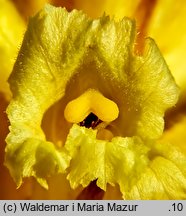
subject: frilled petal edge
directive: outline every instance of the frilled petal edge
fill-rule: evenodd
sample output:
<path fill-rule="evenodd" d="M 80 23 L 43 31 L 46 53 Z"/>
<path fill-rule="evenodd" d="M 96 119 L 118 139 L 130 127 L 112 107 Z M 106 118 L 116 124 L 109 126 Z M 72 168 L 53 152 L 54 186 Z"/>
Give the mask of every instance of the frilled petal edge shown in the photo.
<path fill-rule="evenodd" d="M 186 156 L 182 154 L 179 150 L 169 144 L 153 143 L 143 143 L 139 137 L 132 137 L 128 138 L 116 137 L 110 141 L 100 140 L 96 138 L 97 131 L 74 125 L 69 133 L 65 147 L 72 157 L 69 170 L 68 178 L 72 187 L 75 188 L 81 184 L 84 188 L 92 181 L 97 179 L 97 185 L 105 191 L 108 183 L 112 185 L 119 184 L 124 199 L 182 199 L 186 198 L 185 190 L 186 188 Z"/>
<path fill-rule="evenodd" d="M 7 139 L 8 144 L 6 150 L 5 165 L 9 168 L 10 172 L 18 187 L 22 185 L 22 178 L 34 176 L 39 183 L 45 188 L 48 188 L 47 179 L 48 178 L 58 173 L 65 173 L 66 168 L 69 166 L 70 157 L 62 150 L 57 150 L 53 144 L 53 143 L 45 141 L 40 139 L 34 138 L 28 138 L 21 141 L 23 142 L 18 142 L 14 141 L 10 135 Z M 14 131 L 15 133 L 15 128 L 18 130 L 15 126 Z"/>

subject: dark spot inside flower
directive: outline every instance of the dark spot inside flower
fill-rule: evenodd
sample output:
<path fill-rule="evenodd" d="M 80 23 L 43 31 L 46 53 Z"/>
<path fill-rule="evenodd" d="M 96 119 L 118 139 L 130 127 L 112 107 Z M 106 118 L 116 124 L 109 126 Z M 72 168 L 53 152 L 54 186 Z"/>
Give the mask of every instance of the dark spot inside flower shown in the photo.
<path fill-rule="evenodd" d="M 85 126 L 87 128 L 92 128 L 93 129 L 97 127 L 97 125 L 101 123 L 102 122 L 95 114 L 91 113 L 83 120 L 83 121 L 78 124 L 81 126 Z"/>
<path fill-rule="evenodd" d="M 93 181 L 80 193 L 76 199 L 79 200 L 100 200 L 102 199 L 104 195 L 104 191 L 97 186 L 96 184 L 96 180 Z"/>

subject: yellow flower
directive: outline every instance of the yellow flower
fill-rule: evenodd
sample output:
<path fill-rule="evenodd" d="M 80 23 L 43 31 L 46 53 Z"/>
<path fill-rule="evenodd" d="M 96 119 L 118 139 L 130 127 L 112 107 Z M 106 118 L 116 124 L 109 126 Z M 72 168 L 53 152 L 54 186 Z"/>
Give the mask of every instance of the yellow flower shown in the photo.
<path fill-rule="evenodd" d="M 81 198 L 101 199 L 104 194 L 105 199 L 121 198 L 119 189 L 124 199 L 185 199 L 185 186 L 186 179 L 184 138 L 185 120 L 181 117 L 181 124 L 176 124 L 171 128 L 171 120 L 178 116 L 178 109 L 174 109 L 166 115 L 166 131 L 162 134 L 164 126 L 163 116 L 165 111 L 176 103 L 178 95 L 178 90 L 162 57 L 154 41 L 150 39 L 146 39 L 144 52 L 144 37 L 149 34 L 157 38 L 157 42 L 164 54 L 170 68 L 174 69 L 173 74 L 180 87 L 183 96 L 185 89 L 185 78 L 180 71 L 184 69 L 181 46 L 184 42 L 184 27 L 182 32 L 183 37 L 179 45 L 168 40 L 159 33 L 162 28 L 158 23 L 167 23 L 166 16 L 171 10 L 170 1 L 114 1 L 102 1 L 97 4 L 97 8 L 90 6 L 96 2 L 76 0 L 66 2 L 54 1 L 56 5 L 64 4 L 70 9 L 75 8 L 85 10 L 91 17 L 99 17 L 105 11 L 119 21 L 125 15 L 137 18 L 137 31 L 141 31 L 137 38 L 134 21 L 125 18 L 117 23 L 105 16 L 97 20 L 92 20 L 82 13 L 75 11 L 68 13 L 61 9 L 55 9 L 48 6 L 31 20 L 21 49 L 12 74 L 9 80 L 13 97 L 9 106 L 8 111 L 11 129 L 7 139 L 6 162 L 15 181 L 20 186 L 24 177 L 34 176 L 43 187 L 49 187 L 48 191 L 42 189 L 36 184 L 28 181 L 17 191 L 24 192 L 18 197 L 37 199 L 62 199 Z M 17 0 L 16 6 L 23 16 L 25 20 L 43 5 L 45 1 L 27 1 Z M 8 69 L 3 69 L 3 84 L 8 76 L 13 64 L 13 60 Z M 174 37 L 175 21 L 166 31 Z M 179 101 L 179 110 L 184 114 L 182 107 L 184 96 Z M 184 13 L 184 6 L 176 20 L 181 20 Z M 166 15 L 162 8 L 170 7 Z M 15 56 L 15 51 L 11 50 L 9 56 Z M 15 189 L 11 183 L 10 191 Z M 2 143 L 5 136 L 6 130 L 2 137 Z M 32 193 L 33 186 L 37 192 Z M 55 189 L 56 184 L 62 186 Z M 107 190 L 105 196 L 103 190 Z M 8 180 L 7 174 L 4 177 Z"/>
<path fill-rule="evenodd" d="M 165 111 L 176 103 L 178 96 L 178 89 L 154 41 L 150 38 L 146 39 L 143 55 L 136 55 L 134 51 L 134 45 L 136 33 L 134 21 L 126 18 L 119 22 L 112 20 L 105 16 L 99 19 L 93 20 L 89 18 L 84 14 L 75 10 L 69 13 L 63 9 L 48 5 L 30 21 L 19 54 L 9 81 L 13 96 L 7 111 L 11 126 L 7 139 L 6 156 L 5 162 L 18 186 L 22 185 L 22 178 L 33 176 L 43 187 L 48 188 L 47 179 L 51 176 L 61 173 L 66 173 L 71 186 L 74 190 L 80 186 L 87 187 L 93 183 L 106 192 L 108 184 L 114 186 L 118 183 L 123 199 L 180 199 L 185 198 L 186 172 L 185 168 L 186 158 L 176 147 L 156 141 L 162 135 L 164 123 L 163 116 Z"/>

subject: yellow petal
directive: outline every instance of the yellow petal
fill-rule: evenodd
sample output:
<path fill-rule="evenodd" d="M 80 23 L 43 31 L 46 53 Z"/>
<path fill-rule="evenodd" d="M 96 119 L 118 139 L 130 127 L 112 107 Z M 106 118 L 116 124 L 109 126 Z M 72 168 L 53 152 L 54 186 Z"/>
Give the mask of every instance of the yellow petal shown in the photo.
<path fill-rule="evenodd" d="M 63 173 L 68 166 L 69 158 L 64 152 L 56 150 L 52 143 L 46 142 L 42 142 L 39 140 L 31 138 L 26 140 L 21 143 L 16 143 L 11 140 L 11 138 L 7 138 L 7 141 L 9 144 L 6 149 L 5 165 L 9 168 L 10 172 L 16 183 L 19 188 L 22 183 L 22 178 L 34 176 L 37 180 L 43 187 L 48 188 L 46 180 L 49 177 L 58 173 Z M 10 143 L 13 142 L 13 145 Z"/>
<path fill-rule="evenodd" d="M 158 0 L 148 27 L 148 34 L 154 38 L 155 38 L 166 60 L 168 65 L 174 76 L 177 83 L 185 93 L 186 89 L 186 74 L 185 59 L 184 54 L 185 56 L 186 42 L 186 24 L 184 21 L 186 17 L 186 5 L 184 0 L 180 0 L 176 2 L 172 0 L 163 0 L 165 1 Z"/>
<path fill-rule="evenodd" d="M 152 143 L 149 147 L 152 149 L 149 153 L 149 157 L 151 161 L 148 169 L 144 170 L 141 177 L 137 183 L 132 189 L 129 195 L 129 199 L 132 196 L 136 196 L 137 199 L 148 199 L 150 194 L 151 199 L 186 199 L 185 186 L 186 188 L 186 156 L 178 148 L 173 145 L 160 142 Z"/>
<path fill-rule="evenodd" d="M 163 200 L 172 199 L 186 199 L 185 187 L 186 183 L 186 178 L 184 174 L 183 176 L 182 170 L 178 168 L 175 164 L 164 158 L 158 157 L 157 156 L 150 164 L 149 168 L 143 170 L 139 179 L 136 183 L 128 193 L 126 198 L 129 199 L 156 200 L 160 200 L 165 199 Z"/>
<path fill-rule="evenodd" d="M 65 147 L 69 152 L 72 158 L 69 170 L 68 178 L 73 189 L 81 185 L 85 187 L 93 180 L 97 180 L 97 185 L 104 190 L 106 190 L 107 183 L 113 185 L 118 184 L 123 195 L 123 198 L 128 199 L 185 199 L 186 197 L 185 191 L 186 187 L 186 157 L 177 149 L 173 146 L 166 144 L 157 143 L 147 144 L 144 143 L 137 137 L 126 138 L 118 137 L 113 138 L 110 142 L 96 139 L 96 131 L 75 125 L 71 129 L 66 142 Z"/>
<path fill-rule="evenodd" d="M 18 53 L 19 47 L 21 43 L 23 36 L 25 28 L 25 24 L 16 10 L 16 9 L 12 3 L 8 0 L 0 0 L 0 53 L 0 63 L 1 61 L 0 70 L 0 91 L 4 93 L 8 99 L 9 98 L 10 98 L 11 93 L 10 92 L 7 80 L 12 70 L 16 57 Z"/>
<path fill-rule="evenodd" d="M 73 125 L 67 138 L 66 142 L 65 147 L 70 154 L 72 159 L 70 167 L 70 172 L 68 176 L 72 188 L 76 188 L 80 184 L 85 187 L 93 180 L 97 179 L 97 185 L 105 191 L 107 183 L 113 185 L 117 183 L 124 185 L 128 188 L 132 176 L 138 173 L 142 172 L 143 168 L 147 166 L 148 160 L 144 155 L 148 152 L 148 147 L 142 145 L 142 143 L 140 139 L 136 137 L 131 138 L 127 138 L 117 137 L 113 138 L 111 142 L 103 140 L 96 139 L 97 131 L 78 126 L 79 125 Z"/>

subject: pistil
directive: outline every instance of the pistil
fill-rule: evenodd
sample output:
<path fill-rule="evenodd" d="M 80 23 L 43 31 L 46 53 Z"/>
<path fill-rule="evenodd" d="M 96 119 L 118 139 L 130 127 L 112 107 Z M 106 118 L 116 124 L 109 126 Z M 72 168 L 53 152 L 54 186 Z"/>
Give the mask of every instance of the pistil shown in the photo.
<path fill-rule="evenodd" d="M 102 121 L 105 122 L 109 122 L 114 121 L 117 117 L 118 119 L 119 111 L 117 104 L 113 101 L 103 96 L 99 91 L 93 89 L 89 89 L 81 95 L 75 99 L 69 102 L 66 107 L 64 112 L 64 116 L 67 121 L 73 123 L 78 123 L 83 121 L 92 113 L 96 116 Z"/>

